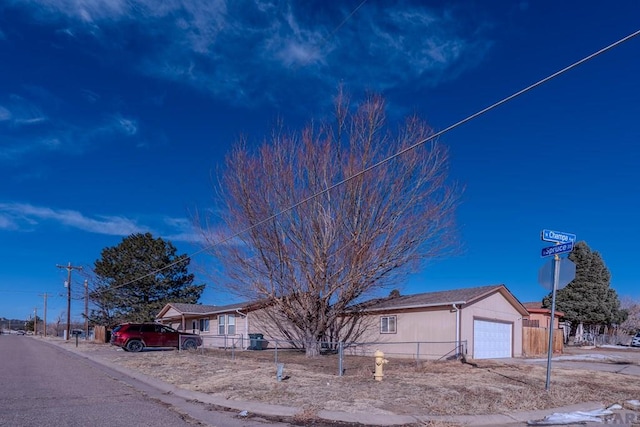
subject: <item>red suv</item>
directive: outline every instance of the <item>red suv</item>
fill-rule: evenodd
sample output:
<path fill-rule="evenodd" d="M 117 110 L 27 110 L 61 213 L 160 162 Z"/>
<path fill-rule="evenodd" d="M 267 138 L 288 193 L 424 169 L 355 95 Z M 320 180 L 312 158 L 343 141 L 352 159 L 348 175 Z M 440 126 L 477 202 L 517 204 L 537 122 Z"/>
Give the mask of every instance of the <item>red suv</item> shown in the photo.
<path fill-rule="evenodd" d="M 140 352 L 146 347 L 173 347 L 185 349 L 195 349 L 202 344 L 202 338 L 198 335 L 187 333 L 177 331 L 169 327 L 155 323 L 127 323 L 116 326 L 113 330 L 111 335 L 110 344 L 122 347 L 125 351 L 136 352 Z"/>

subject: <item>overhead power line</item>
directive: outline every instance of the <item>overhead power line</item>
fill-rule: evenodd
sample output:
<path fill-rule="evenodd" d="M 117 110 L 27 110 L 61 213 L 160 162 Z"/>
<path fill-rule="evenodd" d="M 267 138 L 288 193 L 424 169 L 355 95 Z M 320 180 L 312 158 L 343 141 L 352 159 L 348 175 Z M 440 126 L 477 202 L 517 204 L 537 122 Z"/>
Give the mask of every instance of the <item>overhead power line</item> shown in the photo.
<path fill-rule="evenodd" d="M 264 219 L 229 236 L 188 255 L 191 258 L 202 253 L 211 248 L 229 241 L 294 209 L 354 179 L 359 177 L 368 172 L 383 165 L 400 156 L 476 118 L 524 94 L 577 67 L 626 42 L 640 34 L 640 29 L 583 58 L 540 80 L 476 112 L 457 122 L 370 166 L 353 175 L 335 183 L 328 187 Z M 111 290 L 126 286 L 148 277 L 155 275 L 184 261 L 180 260 L 172 263 L 164 267 L 114 287 L 108 288 Z"/>

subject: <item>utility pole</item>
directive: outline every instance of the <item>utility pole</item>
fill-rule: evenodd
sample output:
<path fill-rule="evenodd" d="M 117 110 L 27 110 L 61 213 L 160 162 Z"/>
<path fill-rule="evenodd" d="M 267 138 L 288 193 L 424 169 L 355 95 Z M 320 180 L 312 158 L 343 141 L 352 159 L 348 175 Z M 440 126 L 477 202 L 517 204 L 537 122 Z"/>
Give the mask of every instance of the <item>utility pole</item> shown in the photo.
<path fill-rule="evenodd" d="M 85 317 L 85 340 L 88 340 L 89 332 L 88 311 L 88 280 L 85 279 L 84 283 L 85 297 L 84 315 Z"/>
<path fill-rule="evenodd" d="M 37 336 L 37 307 L 34 307 L 34 336 Z"/>
<path fill-rule="evenodd" d="M 67 297 L 67 322 L 66 335 L 65 340 L 69 341 L 70 333 L 70 323 L 71 317 L 70 313 L 71 307 L 71 274 L 74 269 L 78 270 L 82 270 L 82 266 L 72 266 L 70 261 L 67 266 L 59 265 L 55 266 L 59 268 L 63 268 L 67 269 L 68 274 L 67 283 L 67 290 L 68 288 Z"/>
<path fill-rule="evenodd" d="M 49 294 L 45 293 L 41 295 L 39 295 L 44 297 L 44 315 L 43 322 L 44 320 L 43 329 L 43 333 L 44 337 L 47 337 L 47 299 L 48 295 Z"/>

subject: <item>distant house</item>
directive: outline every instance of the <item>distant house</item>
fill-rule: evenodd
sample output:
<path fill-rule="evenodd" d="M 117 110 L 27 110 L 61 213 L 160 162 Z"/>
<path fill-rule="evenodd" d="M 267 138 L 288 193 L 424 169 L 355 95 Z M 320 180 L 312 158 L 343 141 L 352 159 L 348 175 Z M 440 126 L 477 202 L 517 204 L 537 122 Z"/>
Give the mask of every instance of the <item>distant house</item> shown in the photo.
<path fill-rule="evenodd" d="M 375 351 L 375 345 L 388 354 L 400 357 L 439 358 L 460 354 L 478 359 L 491 358 L 518 357 L 522 355 L 522 319 L 530 314 L 503 284 L 488 286 L 417 294 L 402 296 L 394 292 L 389 297 L 370 300 L 358 305 L 357 309 L 363 320 L 364 331 L 349 351 L 369 353 Z M 286 341 L 277 327 L 263 304 L 249 302 L 220 306 L 172 303 L 165 306 L 157 316 L 157 321 L 177 329 L 202 334 L 206 347 L 231 347 L 248 348 L 250 334 L 261 333 L 266 340 L 282 342 Z"/>
<path fill-rule="evenodd" d="M 543 308 L 541 302 L 528 302 L 523 304 L 530 314 L 524 319 L 523 327 L 528 328 L 541 328 L 548 331 L 550 325 L 551 315 L 551 310 L 548 308 Z M 554 336 L 560 335 L 560 337 L 554 337 L 553 352 L 558 353 L 563 352 L 563 344 L 568 341 L 570 330 L 570 322 L 561 320 L 565 313 L 556 310 L 554 314 L 554 323 L 553 321 Z M 524 342 L 524 353 L 529 355 L 546 353 L 548 348 L 548 341 L 544 341 L 544 347 L 537 343 L 540 339 L 534 337 L 535 333 L 527 330 L 526 334 L 531 336 L 528 342 Z M 546 332 L 547 337 L 549 332 Z"/>
<path fill-rule="evenodd" d="M 548 308 L 543 308 L 541 302 L 527 302 L 523 304 L 529 313 L 530 314 L 526 317 L 525 326 L 534 327 L 539 327 L 547 329 L 549 328 L 551 316 L 551 310 Z M 554 329 L 560 328 L 562 324 L 560 320 L 564 315 L 564 313 L 556 310 L 554 314 Z"/>

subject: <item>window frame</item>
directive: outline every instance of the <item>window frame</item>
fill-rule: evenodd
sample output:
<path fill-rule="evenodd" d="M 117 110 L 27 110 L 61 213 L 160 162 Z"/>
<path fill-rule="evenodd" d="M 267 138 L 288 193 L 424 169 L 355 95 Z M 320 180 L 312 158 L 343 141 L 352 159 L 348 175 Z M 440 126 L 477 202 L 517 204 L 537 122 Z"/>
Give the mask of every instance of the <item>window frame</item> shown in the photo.
<path fill-rule="evenodd" d="M 210 318 L 206 317 L 204 318 L 200 318 L 198 323 L 199 331 L 202 332 L 210 332 Z"/>
<path fill-rule="evenodd" d="M 224 314 L 220 314 L 222 315 L 218 315 L 218 335 L 227 335 L 225 334 L 226 330 L 226 318 Z"/>
<path fill-rule="evenodd" d="M 397 315 L 388 315 L 386 316 L 380 316 L 380 334 L 397 334 Z M 393 326 L 393 328 L 390 327 L 391 323 Z"/>
<path fill-rule="evenodd" d="M 227 317 L 227 326 L 226 335 L 235 335 L 236 327 L 236 316 L 233 314 L 228 314 Z"/>

